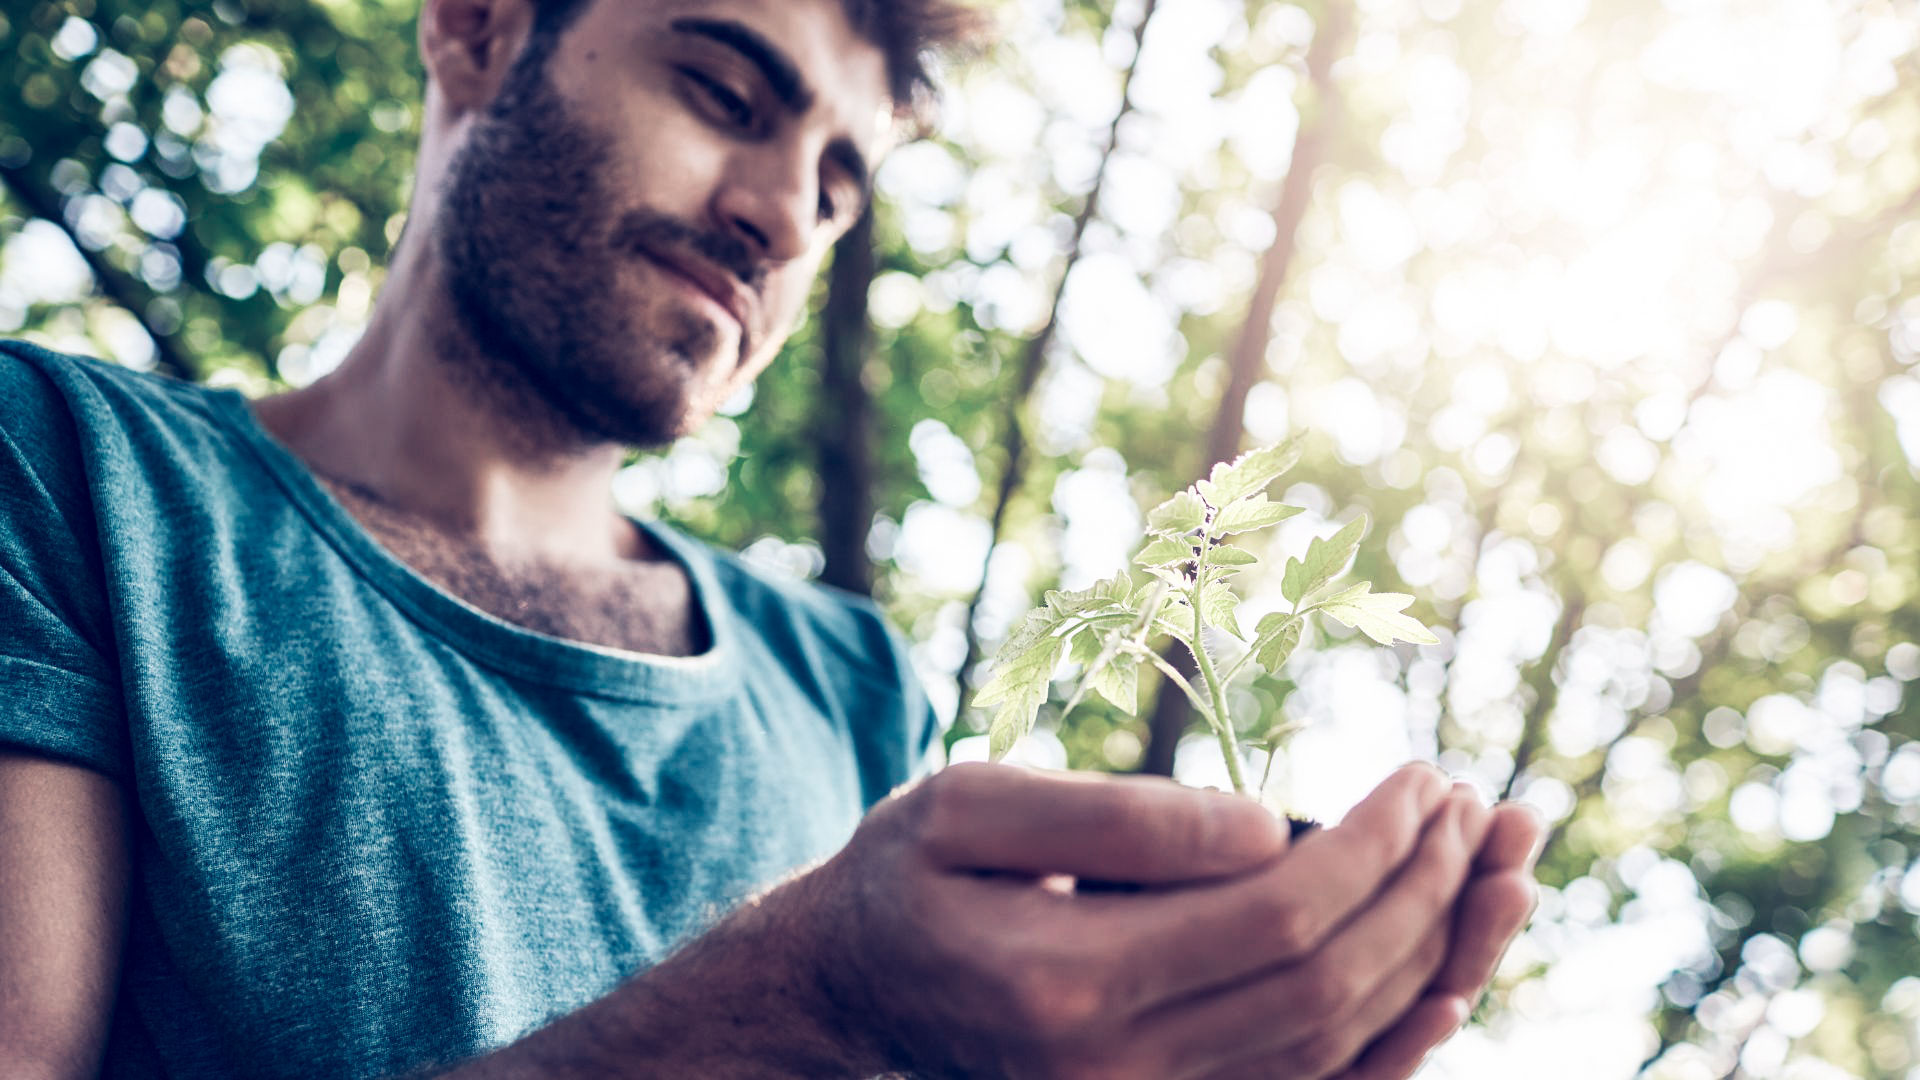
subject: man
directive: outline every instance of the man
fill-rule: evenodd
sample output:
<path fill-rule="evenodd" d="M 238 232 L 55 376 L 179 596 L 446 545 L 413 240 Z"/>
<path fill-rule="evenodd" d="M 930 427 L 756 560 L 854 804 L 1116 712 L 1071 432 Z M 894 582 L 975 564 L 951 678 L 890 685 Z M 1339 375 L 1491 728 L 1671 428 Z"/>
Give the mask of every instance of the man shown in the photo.
<path fill-rule="evenodd" d="M 1398 772 L 1337 827 L 1297 840 L 1252 802 L 1155 780 L 1052 776 L 986 765 L 954 768 L 893 795 L 935 736 L 930 711 L 876 612 L 845 597 L 760 580 L 728 557 L 610 510 L 608 485 L 625 445 L 659 445 L 694 428 L 774 357 L 831 242 L 859 213 L 898 116 L 926 86 L 915 57 L 955 34 L 966 13 L 936 0 L 425 0 L 419 39 L 431 79 L 414 210 L 373 323 L 342 369 L 306 390 L 258 402 L 14 346 L 0 358 L 0 937 L 0 1072 L 10 1077 L 180 1076 L 739 1077 L 1402 1077 L 1459 1022 L 1527 912 L 1536 822 L 1512 806 L 1489 811 L 1424 766 Z M 1075 890 L 1075 877 L 1136 883 L 1135 891 Z M 785 874 L 816 865 L 717 918 Z"/>

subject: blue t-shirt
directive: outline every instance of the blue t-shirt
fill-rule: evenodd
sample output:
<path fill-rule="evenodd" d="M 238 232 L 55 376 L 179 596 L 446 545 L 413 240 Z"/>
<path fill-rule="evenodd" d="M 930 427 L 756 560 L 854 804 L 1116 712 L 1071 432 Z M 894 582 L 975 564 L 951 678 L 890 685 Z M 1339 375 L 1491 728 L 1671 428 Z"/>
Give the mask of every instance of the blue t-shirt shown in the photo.
<path fill-rule="evenodd" d="M 82 764 L 120 780 L 136 807 L 131 923 L 105 1073 L 109 1077 L 385 1077 L 459 1060 L 499 1046 L 604 994 L 755 890 L 843 845 L 866 808 L 920 768 L 937 724 L 882 616 L 866 601 L 819 587 L 776 581 L 662 526 L 643 527 L 687 569 L 713 641 L 707 654 L 678 660 L 558 640 L 499 621 L 428 582 L 375 543 L 294 457 L 257 426 L 242 396 L 0 342 L 0 741 Z"/>

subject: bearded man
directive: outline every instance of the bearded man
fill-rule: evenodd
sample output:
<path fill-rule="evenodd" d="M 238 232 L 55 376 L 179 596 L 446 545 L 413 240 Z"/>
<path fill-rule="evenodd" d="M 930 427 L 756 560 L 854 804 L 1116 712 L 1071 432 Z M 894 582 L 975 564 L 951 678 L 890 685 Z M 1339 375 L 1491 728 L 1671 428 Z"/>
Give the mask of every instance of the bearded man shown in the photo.
<path fill-rule="evenodd" d="M 873 1077 L 1399 1078 L 1458 1023 L 1528 910 L 1537 822 L 1512 806 L 1490 811 L 1426 766 L 1397 772 L 1340 825 L 1299 840 L 1252 802 L 1166 783 L 959 766 L 913 784 L 938 727 L 893 635 L 865 601 L 759 577 L 730 556 L 613 511 L 609 484 L 628 446 L 659 447 L 693 430 L 775 358 L 833 241 L 863 212 L 873 169 L 929 86 L 923 56 L 962 38 L 974 17 L 944 0 L 425 0 L 419 39 L 430 80 L 413 210 L 371 325 L 342 367 L 308 388 L 257 402 L 13 344 L 0 356 L 0 889 L 0 1072 L 11 1078 L 130 1077 Z M 1134 883 L 1132 890 L 1074 888 L 1075 878 Z"/>

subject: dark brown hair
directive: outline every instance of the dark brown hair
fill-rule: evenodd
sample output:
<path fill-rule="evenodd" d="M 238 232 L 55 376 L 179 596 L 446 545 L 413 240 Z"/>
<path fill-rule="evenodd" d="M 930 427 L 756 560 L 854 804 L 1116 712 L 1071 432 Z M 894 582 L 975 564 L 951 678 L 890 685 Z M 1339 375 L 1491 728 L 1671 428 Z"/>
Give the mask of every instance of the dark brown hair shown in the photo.
<path fill-rule="evenodd" d="M 965 0 L 840 0 L 855 31 L 882 51 L 887 65 L 890 96 L 899 115 L 925 125 L 937 96 L 935 67 L 940 58 L 963 56 L 984 44 L 991 23 L 984 12 Z M 532 37 L 521 61 L 536 70 L 544 67 L 560 36 L 593 0 L 533 0 L 535 15 Z"/>

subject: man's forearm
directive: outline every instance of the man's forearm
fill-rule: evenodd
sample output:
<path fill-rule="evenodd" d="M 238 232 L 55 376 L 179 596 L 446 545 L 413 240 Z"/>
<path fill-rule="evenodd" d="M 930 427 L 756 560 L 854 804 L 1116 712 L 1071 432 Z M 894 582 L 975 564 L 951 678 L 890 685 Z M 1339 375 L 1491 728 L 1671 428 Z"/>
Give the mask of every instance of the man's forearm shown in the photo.
<path fill-rule="evenodd" d="M 808 953 L 819 944 L 812 927 L 785 925 L 778 904 L 754 903 L 738 911 L 656 967 L 624 984 L 603 998 L 536 1031 L 509 1046 L 440 1075 L 440 1080 L 564 1080 L 575 1077 L 696 1077 L 729 1080 L 812 1077 L 858 1080 L 888 1071 L 853 1031 L 856 1018 L 843 1016 L 825 996 Z"/>

